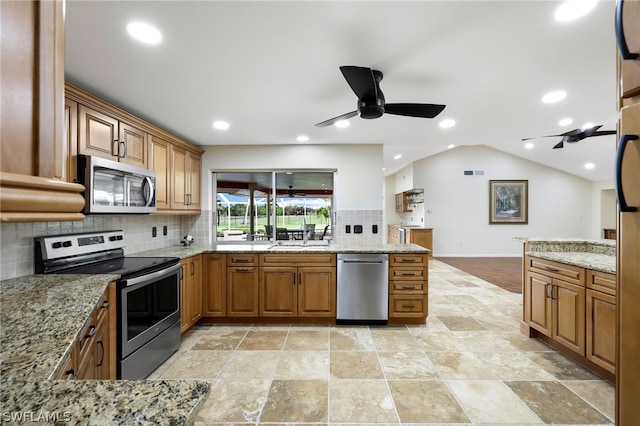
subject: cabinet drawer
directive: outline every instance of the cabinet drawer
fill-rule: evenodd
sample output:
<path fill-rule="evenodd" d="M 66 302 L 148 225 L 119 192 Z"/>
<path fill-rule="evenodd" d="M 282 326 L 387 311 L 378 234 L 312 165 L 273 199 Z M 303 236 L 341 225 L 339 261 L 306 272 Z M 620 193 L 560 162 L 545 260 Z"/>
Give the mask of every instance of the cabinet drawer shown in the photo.
<path fill-rule="evenodd" d="M 557 262 L 527 256 L 527 266 L 529 270 L 548 276 L 561 279 L 567 282 L 583 286 L 585 285 L 585 269 L 578 267 Z"/>
<path fill-rule="evenodd" d="M 389 318 L 422 318 L 426 316 L 427 312 L 428 295 L 389 295 Z"/>
<path fill-rule="evenodd" d="M 417 254 L 395 253 L 391 253 L 389 256 L 389 262 L 390 266 L 403 265 L 403 266 L 410 265 L 427 265 L 427 254 Z"/>
<path fill-rule="evenodd" d="M 394 294 L 427 294 L 427 285 L 426 281 L 411 281 L 395 280 L 390 282 L 390 292 Z"/>
<path fill-rule="evenodd" d="M 258 260 L 259 256 L 256 254 L 232 254 L 227 254 L 227 265 L 232 266 L 258 266 Z"/>
<path fill-rule="evenodd" d="M 289 253 L 281 253 L 279 254 L 264 254 L 260 255 L 260 265 L 263 266 L 336 266 L 336 255 L 332 253 L 309 254 Z"/>
<path fill-rule="evenodd" d="M 601 272 L 592 270 L 587 270 L 587 287 L 610 295 L 612 296 L 616 296 L 616 275 Z"/>
<path fill-rule="evenodd" d="M 84 358 L 89 351 L 92 345 L 94 339 L 93 338 L 97 331 L 97 324 L 96 319 L 93 313 L 90 318 L 83 327 L 77 341 L 78 353 L 80 359 Z"/>
<path fill-rule="evenodd" d="M 427 279 L 428 275 L 428 268 L 390 268 L 389 273 L 389 280 L 418 280 L 423 281 Z"/>
<path fill-rule="evenodd" d="M 109 299 L 109 293 L 110 292 L 106 291 L 100 300 L 96 308 L 96 323 L 102 322 L 105 317 L 107 317 L 112 307 L 111 301 Z"/>

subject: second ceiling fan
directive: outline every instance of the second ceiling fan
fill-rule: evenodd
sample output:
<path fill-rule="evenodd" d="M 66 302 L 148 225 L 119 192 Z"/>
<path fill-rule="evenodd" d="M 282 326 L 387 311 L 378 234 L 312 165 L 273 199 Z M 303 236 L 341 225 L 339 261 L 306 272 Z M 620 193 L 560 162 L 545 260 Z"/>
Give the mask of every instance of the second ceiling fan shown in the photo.
<path fill-rule="evenodd" d="M 332 125 L 339 121 L 348 119 L 360 114 L 360 118 L 369 119 L 373 119 L 378 118 L 384 114 L 390 114 L 413 117 L 428 118 L 434 118 L 443 111 L 446 105 L 432 104 L 410 103 L 386 103 L 384 95 L 380 89 L 379 84 L 383 77 L 383 73 L 377 70 L 365 67 L 353 66 L 341 66 L 340 70 L 349 85 L 358 98 L 357 106 L 357 110 L 349 112 L 316 124 L 317 127 L 324 127 Z"/>
<path fill-rule="evenodd" d="M 564 143 L 575 143 L 580 141 L 586 138 L 591 137 L 609 135 L 616 134 L 616 131 L 611 131 L 607 130 L 599 131 L 599 129 L 603 126 L 600 125 L 596 126 L 588 127 L 583 129 L 579 128 L 561 134 L 527 138 L 522 139 L 522 141 L 533 139 L 541 138 L 554 137 L 562 137 L 562 140 L 553 147 L 553 149 L 558 149 L 564 147 Z"/>

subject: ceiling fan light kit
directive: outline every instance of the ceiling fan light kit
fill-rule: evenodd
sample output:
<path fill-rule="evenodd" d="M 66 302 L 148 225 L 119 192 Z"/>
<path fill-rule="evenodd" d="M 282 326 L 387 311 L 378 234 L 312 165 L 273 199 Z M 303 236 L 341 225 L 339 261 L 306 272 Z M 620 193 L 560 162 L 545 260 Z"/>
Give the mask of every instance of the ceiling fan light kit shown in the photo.
<path fill-rule="evenodd" d="M 330 126 L 341 120 L 346 120 L 358 115 L 364 119 L 376 119 L 381 117 L 384 113 L 404 116 L 424 118 L 434 118 L 443 111 L 446 105 L 432 104 L 406 103 L 391 103 L 387 104 L 384 95 L 380 89 L 379 84 L 383 77 L 383 73 L 377 70 L 373 70 L 370 68 L 355 66 L 341 66 L 340 69 L 345 79 L 358 98 L 356 111 L 352 111 L 316 124 L 317 127 L 325 127 Z"/>

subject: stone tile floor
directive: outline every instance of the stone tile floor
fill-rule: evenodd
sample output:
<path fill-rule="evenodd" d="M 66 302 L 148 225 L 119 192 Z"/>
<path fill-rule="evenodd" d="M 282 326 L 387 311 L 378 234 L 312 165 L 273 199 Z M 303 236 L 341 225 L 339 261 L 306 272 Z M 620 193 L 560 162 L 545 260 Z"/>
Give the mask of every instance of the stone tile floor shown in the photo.
<path fill-rule="evenodd" d="M 377 327 L 358 326 L 232 325 L 197 326 L 185 336 L 178 352 L 157 370 L 150 378 L 210 380 L 212 389 L 194 421 L 196 425 L 231 424 L 333 424 L 511 425 L 570 424 L 595 425 L 614 424 L 614 387 L 544 344 L 520 334 L 521 297 L 438 261 L 431 261 L 429 281 L 429 315 L 426 325 Z"/>

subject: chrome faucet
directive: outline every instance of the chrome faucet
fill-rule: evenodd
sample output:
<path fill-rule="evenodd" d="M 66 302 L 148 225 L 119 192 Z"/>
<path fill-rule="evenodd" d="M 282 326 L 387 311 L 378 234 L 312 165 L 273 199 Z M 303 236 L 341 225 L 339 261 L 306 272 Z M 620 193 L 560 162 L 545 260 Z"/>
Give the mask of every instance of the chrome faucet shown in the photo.
<path fill-rule="evenodd" d="M 303 238 L 303 245 L 306 245 L 308 240 L 308 233 L 306 221 L 306 217 L 304 215 L 302 219 Z"/>

